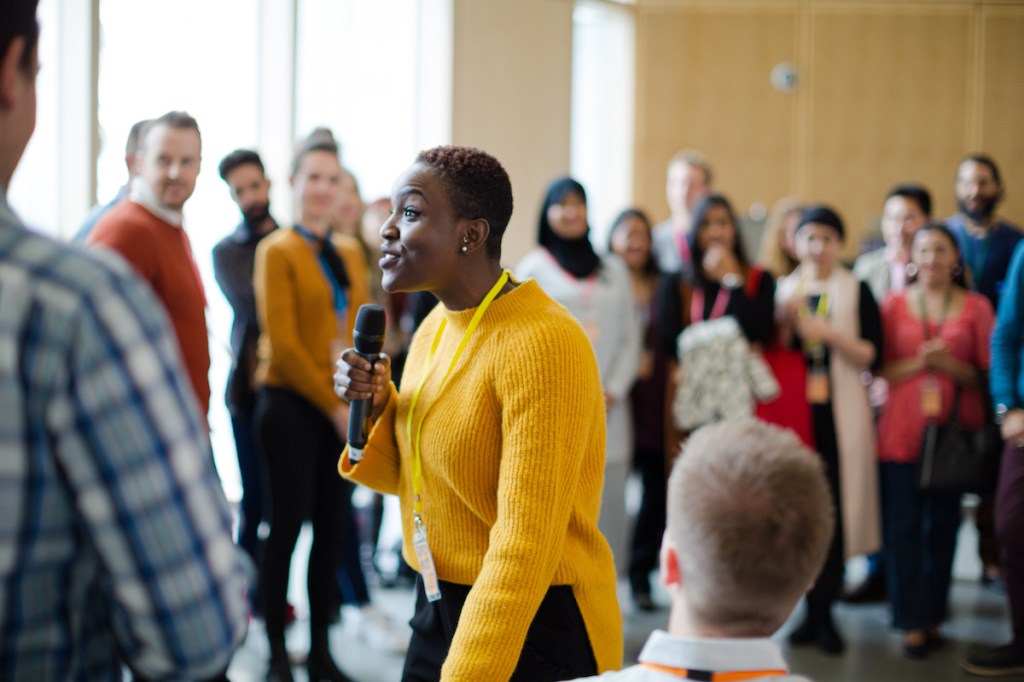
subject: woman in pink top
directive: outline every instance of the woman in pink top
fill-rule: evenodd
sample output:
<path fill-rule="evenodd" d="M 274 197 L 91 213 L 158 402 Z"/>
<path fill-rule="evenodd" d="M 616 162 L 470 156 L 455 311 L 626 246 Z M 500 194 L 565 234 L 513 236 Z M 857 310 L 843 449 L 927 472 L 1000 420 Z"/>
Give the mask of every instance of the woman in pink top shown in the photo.
<path fill-rule="evenodd" d="M 905 631 L 904 654 L 918 660 L 941 642 L 938 627 L 946 615 L 953 557 L 960 518 L 960 494 L 927 492 L 918 489 L 917 465 L 922 434 L 928 421 L 949 421 L 956 387 L 961 389 L 959 408 L 961 423 L 968 428 L 980 428 L 985 420 L 978 375 L 989 366 L 989 340 L 994 321 L 993 310 L 985 297 L 967 290 L 956 239 L 943 224 L 928 224 L 914 235 L 908 268 L 909 287 L 883 302 L 884 362 L 880 375 L 889 381 L 889 394 L 879 419 L 878 430 L 884 535 L 889 574 L 889 592 L 892 603 L 894 627 Z"/>

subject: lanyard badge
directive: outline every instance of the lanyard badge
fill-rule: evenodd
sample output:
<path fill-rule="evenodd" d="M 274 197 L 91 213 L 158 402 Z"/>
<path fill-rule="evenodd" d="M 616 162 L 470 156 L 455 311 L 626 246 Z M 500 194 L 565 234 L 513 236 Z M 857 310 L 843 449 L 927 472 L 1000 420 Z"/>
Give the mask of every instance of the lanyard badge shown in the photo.
<path fill-rule="evenodd" d="M 830 400 L 831 390 L 829 370 L 825 363 L 825 346 L 819 341 L 811 344 L 804 341 L 805 352 L 811 356 L 811 366 L 807 372 L 806 385 L 806 399 L 809 404 L 827 404 Z M 827 292 L 823 291 L 819 297 L 813 313 L 810 306 L 801 307 L 800 314 L 804 318 L 813 316 L 823 320 L 829 317 L 830 304 Z"/>
<path fill-rule="evenodd" d="M 428 541 L 425 526 L 419 514 L 414 514 L 413 548 L 418 562 L 426 596 L 429 602 L 435 602 L 440 600 L 442 596 L 440 591 L 439 582 Z"/>
<path fill-rule="evenodd" d="M 442 319 L 434 338 L 427 360 L 426 367 L 414 393 L 406 420 L 406 430 L 412 448 L 413 522 L 414 520 L 413 546 L 418 562 L 428 601 L 433 602 L 441 599 L 438 578 L 427 536 L 423 515 L 423 473 L 421 451 L 421 435 L 424 419 L 429 406 L 424 410 L 417 425 L 414 419 L 415 410 L 426 381 L 431 371 L 435 355 L 446 327 L 446 319 Z M 439 395 L 447 380 L 472 335 L 490 304 L 509 280 L 509 272 L 503 271 L 501 276 L 485 297 L 474 314 L 451 360 L 438 388 Z"/>

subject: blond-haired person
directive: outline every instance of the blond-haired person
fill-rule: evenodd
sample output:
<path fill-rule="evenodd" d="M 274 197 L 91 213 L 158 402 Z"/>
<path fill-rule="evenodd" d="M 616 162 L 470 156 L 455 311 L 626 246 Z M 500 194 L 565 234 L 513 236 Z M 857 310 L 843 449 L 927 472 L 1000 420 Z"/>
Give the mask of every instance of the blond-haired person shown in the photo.
<path fill-rule="evenodd" d="M 699 200 L 711 190 L 713 177 L 710 163 L 699 151 L 683 148 L 668 161 L 666 172 L 666 200 L 670 210 L 670 217 L 654 227 L 652 248 L 660 270 L 667 273 L 679 272 L 682 267 L 691 262 L 687 237 L 692 225 L 693 212 Z"/>
<path fill-rule="evenodd" d="M 661 574 L 673 601 L 667 630 L 652 633 L 634 666 L 599 678 L 611 682 L 664 682 L 681 679 L 740 679 L 806 681 L 803 677 L 791 675 L 777 643 L 768 638 L 783 624 L 818 574 L 831 541 L 834 510 L 822 462 L 802 445 L 794 433 L 751 419 L 719 422 L 696 431 L 689 439 L 669 479 L 667 529 L 661 553 Z"/>

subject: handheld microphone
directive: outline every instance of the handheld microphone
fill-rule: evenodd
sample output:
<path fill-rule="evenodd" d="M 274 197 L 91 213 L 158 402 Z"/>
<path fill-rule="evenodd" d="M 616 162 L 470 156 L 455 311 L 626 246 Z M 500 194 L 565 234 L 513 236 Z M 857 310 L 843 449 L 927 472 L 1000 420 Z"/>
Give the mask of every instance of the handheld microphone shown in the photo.
<path fill-rule="evenodd" d="M 386 314 L 383 308 L 377 305 L 365 304 L 358 311 L 353 334 L 355 351 L 361 357 L 374 364 L 378 360 L 383 347 L 386 327 Z M 369 431 L 373 402 L 372 398 L 352 400 L 350 404 L 348 431 L 349 461 L 355 463 L 361 462 Z"/>

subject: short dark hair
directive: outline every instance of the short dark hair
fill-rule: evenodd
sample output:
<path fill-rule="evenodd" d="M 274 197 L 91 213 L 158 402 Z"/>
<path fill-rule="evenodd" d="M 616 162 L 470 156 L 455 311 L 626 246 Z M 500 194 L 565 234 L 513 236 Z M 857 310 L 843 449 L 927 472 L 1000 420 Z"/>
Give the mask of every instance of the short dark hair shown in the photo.
<path fill-rule="evenodd" d="M 0 56 L 5 55 L 16 37 L 25 37 L 24 48 L 19 60 L 19 66 L 26 72 L 31 71 L 34 66 L 33 59 L 38 42 L 39 34 L 39 27 L 36 17 L 38 0 L 4 0 L 0 5 Z"/>
<path fill-rule="evenodd" d="M 317 127 L 305 139 L 300 142 L 293 157 L 291 169 L 291 178 L 296 175 L 303 159 L 308 154 L 314 152 L 326 152 L 337 158 L 340 166 L 340 147 L 330 129 L 323 127 Z"/>
<path fill-rule="evenodd" d="M 924 186 L 913 183 L 905 183 L 893 187 L 886 196 L 886 201 L 894 197 L 900 197 L 914 202 L 926 216 L 931 216 L 932 212 L 932 199 L 930 193 Z"/>
<path fill-rule="evenodd" d="M 138 152 L 140 140 L 143 131 L 149 123 L 150 119 L 145 119 L 137 122 L 131 126 L 126 140 L 125 151 L 125 156 L 133 156 Z"/>
<path fill-rule="evenodd" d="M 695 209 L 688 239 L 691 256 L 693 278 L 697 284 L 703 286 L 709 283 L 703 271 L 702 264 L 704 255 L 703 248 L 700 244 L 699 235 L 705 224 L 708 214 L 712 208 L 720 207 L 726 210 L 733 225 L 734 237 L 733 254 L 744 270 L 750 267 L 750 263 L 746 255 L 738 220 L 727 198 L 723 195 L 711 192 L 700 199 Z"/>
<path fill-rule="evenodd" d="M 964 289 L 969 289 L 966 270 L 964 267 L 958 239 L 944 222 L 933 222 L 926 224 L 917 230 L 914 235 L 914 242 L 923 234 L 930 232 L 941 234 L 950 242 L 957 256 L 958 271 L 953 276 L 952 280 L 954 284 Z M 907 279 L 909 283 L 914 283 L 917 279 L 916 268 L 913 272 L 909 273 Z"/>
<path fill-rule="evenodd" d="M 998 166 L 992 158 L 986 154 L 982 153 L 972 153 L 963 158 L 957 165 L 957 173 L 959 176 L 959 170 L 962 165 L 967 162 L 974 162 L 985 166 L 991 171 L 994 181 L 1002 188 L 1003 184 Z"/>
<path fill-rule="evenodd" d="M 194 130 L 201 139 L 201 133 L 196 119 L 186 112 L 180 111 L 170 111 L 157 118 L 144 122 L 138 138 L 138 149 L 141 151 L 144 147 L 145 141 L 150 131 L 155 128 L 161 126 L 165 126 L 170 129 L 187 130 Z"/>
<path fill-rule="evenodd" d="M 256 151 L 247 149 L 236 149 L 224 157 L 221 161 L 218 167 L 218 172 L 223 181 L 227 181 L 227 175 L 237 168 L 241 166 L 249 164 L 254 165 L 258 168 L 261 174 L 265 174 L 264 165 L 259 155 Z"/>
<path fill-rule="evenodd" d="M 511 183 L 508 174 L 496 158 L 479 149 L 465 146 L 440 146 L 420 152 L 415 161 L 430 168 L 436 175 L 448 193 L 456 218 L 485 219 L 490 229 L 486 244 L 486 255 L 493 259 L 501 259 L 501 241 L 513 211 L 513 199 Z"/>

